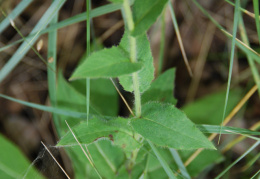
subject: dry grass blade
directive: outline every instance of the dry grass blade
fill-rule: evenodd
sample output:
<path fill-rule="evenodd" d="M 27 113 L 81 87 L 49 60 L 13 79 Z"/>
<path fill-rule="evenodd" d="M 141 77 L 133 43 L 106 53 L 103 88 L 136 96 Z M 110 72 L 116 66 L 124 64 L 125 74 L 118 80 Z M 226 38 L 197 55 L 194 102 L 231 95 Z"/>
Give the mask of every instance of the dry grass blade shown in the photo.
<path fill-rule="evenodd" d="M 174 10 L 172 5 L 170 1 L 169 0 L 169 5 L 172 19 L 173 23 L 176 33 L 177 39 L 179 43 L 182 55 L 187 69 L 189 73 L 190 77 L 193 77 L 192 71 L 187 58 L 185 50 L 183 44 L 181 36 L 179 30 L 176 17 L 175 16 Z"/>
<path fill-rule="evenodd" d="M 66 176 L 68 179 L 70 179 L 70 177 L 69 176 L 63 168 L 52 154 L 45 144 L 41 141 L 41 142 L 44 147 L 48 152 L 56 163 Z"/>
<path fill-rule="evenodd" d="M 198 88 L 199 83 L 201 78 L 204 67 L 206 61 L 207 55 L 209 52 L 210 47 L 212 42 L 215 31 L 215 25 L 211 23 L 209 23 L 206 30 L 205 35 L 202 41 L 201 49 L 200 50 L 199 55 L 194 71 L 194 75 L 191 83 L 189 89 L 187 96 L 187 100 L 185 101 L 189 102 L 193 100 Z"/>
<path fill-rule="evenodd" d="M 116 90 L 125 104 L 129 111 L 133 116 L 135 116 L 132 110 L 124 97 L 115 84 L 112 78 L 110 78 L 110 79 Z"/>
<path fill-rule="evenodd" d="M 65 121 L 69 129 L 76 141 L 79 145 L 84 154 L 89 161 L 91 165 L 94 169 L 99 177 L 99 178 L 103 178 L 101 176 L 97 170 L 94 164 L 91 159 L 93 157 L 90 158 L 79 141 L 78 140 L 71 128 L 67 122 L 68 121 Z"/>

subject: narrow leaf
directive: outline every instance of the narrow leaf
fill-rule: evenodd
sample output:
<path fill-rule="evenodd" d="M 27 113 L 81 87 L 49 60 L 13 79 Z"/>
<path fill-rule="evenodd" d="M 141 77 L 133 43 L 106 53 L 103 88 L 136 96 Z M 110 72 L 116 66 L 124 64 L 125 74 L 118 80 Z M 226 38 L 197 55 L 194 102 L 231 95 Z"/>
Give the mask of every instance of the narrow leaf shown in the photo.
<path fill-rule="evenodd" d="M 169 0 L 152 0 L 154 1 L 149 0 L 145 0 L 139 1 L 141 0 L 136 0 L 134 3 L 132 10 L 133 10 L 134 28 L 132 35 L 136 36 L 144 34 L 151 26 L 157 19 L 162 12 L 165 5 L 168 1 Z"/>
<path fill-rule="evenodd" d="M 155 147 L 153 143 L 148 140 L 147 140 L 152 149 L 156 156 L 159 161 L 167 174 L 168 175 L 170 179 L 174 179 L 176 178 L 174 174 L 170 168 L 167 163 L 160 154 L 156 147 Z"/>
<path fill-rule="evenodd" d="M 151 102 L 143 106 L 143 113 L 142 118 L 138 119 L 133 119 L 131 123 L 135 131 L 142 135 L 145 138 L 151 141 L 157 145 L 164 147 L 168 147 L 176 149 L 182 149 L 187 150 L 200 148 L 204 148 L 215 149 L 212 143 L 208 141 L 208 140 L 195 126 L 195 124 L 190 121 L 184 113 L 172 105 L 166 104 L 162 104 Z"/>
<path fill-rule="evenodd" d="M 129 59 L 130 58 L 125 57 L 123 53 L 116 47 L 113 47 L 109 49 L 104 49 L 100 51 L 92 53 L 82 64 L 80 64 L 71 77 L 70 80 L 90 77 L 88 78 L 103 78 L 116 77 L 132 73 L 137 71 L 141 69 L 142 67 L 143 66 L 139 63 L 131 63 Z"/>

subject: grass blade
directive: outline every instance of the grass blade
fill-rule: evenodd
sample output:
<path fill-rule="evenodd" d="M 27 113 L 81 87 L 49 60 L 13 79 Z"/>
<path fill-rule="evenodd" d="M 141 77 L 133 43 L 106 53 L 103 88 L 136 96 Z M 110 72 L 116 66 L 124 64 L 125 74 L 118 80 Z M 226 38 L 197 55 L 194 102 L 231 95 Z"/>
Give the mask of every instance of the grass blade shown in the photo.
<path fill-rule="evenodd" d="M 175 149 L 170 148 L 170 151 L 175 161 L 178 166 L 178 167 L 180 170 L 183 176 L 188 179 L 192 179 L 191 178 L 187 170 L 186 169 L 186 168 L 183 163 L 183 162 L 178 153 Z"/>
<path fill-rule="evenodd" d="M 0 24 L 0 32 L 1 34 L 10 23 L 10 19 L 14 20 L 15 18 L 21 14 L 24 10 L 25 9 L 28 7 L 33 0 L 24 0 L 20 2 L 15 8 Z"/>
<path fill-rule="evenodd" d="M 259 0 L 253 0 L 254 12 L 256 17 L 259 17 Z M 259 18 L 255 18 L 256 27 L 259 41 L 260 44 L 260 23 Z"/>
<path fill-rule="evenodd" d="M 259 64 L 260 62 L 260 54 L 256 52 L 256 51 L 249 47 L 238 39 L 236 37 L 236 41 L 235 42 L 238 48 L 239 48 L 245 53 L 251 55 Z M 212 21 L 212 23 L 214 23 L 227 37 L 232 39 L 232 35 L 225 30 L 209 13 L 195 0 L 192 0 L 195 5 L 199 8 L 202 13 Z"/>
<path fill-rule="evenodd" d="M 176 179 L 175 175 L 174 174 L 167 163 L 161 155 L 157 149 L 154 145 L 153 143 L 148 140 L 147 141 L 151 147 L 157 158 L 161 164 L 165 171 L 169 177 L 171 179 Z"/>
<path fill-rule="evenodd" d="M 56 45 L 57 43 L 57 30 L 52 30 L 54 31 L 50 31 L 48 35 L 48 59 L 53 59 L 49 61 L 48 60 L 47 76 L 48 82 L 49 98 L 50 96 L 51 105 L 55 107 L 57 106 L 56 86 L 56 71 L 57 53 Z M 53 120 L 58 136 L 61 137 L 61 129 L 58 116 L 54 113 L 53 114 Z M 50 24 L 54 24 L 57 23 L 58 19 L 58 10 L 57 12 L 51 21 Z"/>
<path fill-rule="evenodd" d="M 174 27 L 176 34 L 180 47 L 183 57 L 185 64 L 191 78 L 193 76 L 192 71 L 188 62 L 188 61 L 185 50 L 184 49 L 183 43 L 181 37 L 178 26 L 173 7 L 171 3 L 171 1 L 169 1 L 169 5 L 172 19 Z"/>
<path fill-rule="evenodd" d="M 77 118 L 86 119 L 87 116 L 86 113 L 84 113 L 73 111 L 64 110 L 59 108 L 46 106 L 38 104 L 28 102 L 17 99 L 1 94 L 0 93 L 0 97 L 1 97 L 8 100 L 16 102 L 20 104 L 40 110 L 53 113 L 62 115 L 67 116 L 69 116 Z"/>
<path fill-rule="evenodd" d="M 201 132 L 206 133 L 219 133 L 221 132 L 223 134 L 232 134 L 236 133 L 238 134 L 255 135 L 260 135 L 260 132 L 256 131 L 254 131 L 246 129 L 234 127 L 230 127 L 224 126 L 221 128 L 220 126 L 214 125 L 196 125 L 196 126 Z"/>
<path fill-rule="evenodd" d="M 8 61 L 2 69 L 1 68 L 0 75 L 0 84 L 4 79 L 15 67 L 21 60 L 24 57 L 31 47 L 28 45 L 27 41 L 28 41 L 30 41 L 32 45 L 36 41 L 39 34 L 36 36 L 31 36 L 29 39 L 28 37 L 26 42 L 23 42 L 23 43 Z M 65 0 L 58 0 L 53 3 L 52 4 L 45 13 L 37 24 L 31 32 L 30 34 L 34 34 L 38 32 L 42 29 L 46 27 L 55 14 L 62 6 L 65 2 Z"/>
<path fill-rule="evenodd" d="M 86 52 L 86 56 L 87 58 L 90 54 L 90 14 L 91 6 L 90 8 L 91 3 L 90 5 L 90 0 L 86 0 L 86 12 L 87 10 L 86 17 L 86 24 L 87 28 L 86 33 L 86 45 L 87 47 Z M 86 105 L 87 119 L 87 123 L 88 125 L 89 115 L 90 98 L 90 78 L 87 78 L 86 81 Z"/>
<path fill-rule="evenodd" d="M 228 81 L 226 95 L 224 109 L 222 120 L 221 128 L 221 130 L 223 126 L 223 122 L 225 118 L 227 105 L 228 101 L 228 99 L 230 88 L 232 72 L 233 68 L 233 64 L 235 49 L 235 42 L 237 30 L 239 18 L 240 17 L 239 14 L 240 0 L 236 0 L 235 6 L 234 19 L 232 39 L 231 48 L 230 64 L 229 69 Z M 220 133 L 219 137 L 218 142 L 219 143 L 221 136 L 221 131 L 220 129 Z"/>
<path fill-rule="evenodd" d="M 231 164 L 222 172 L 215 178 L 218 179 L 221 177 L 232 167 L 242 159 L 249 153 L 254 149 L 260 144 L 260 141 L 258 141 L 252 146 L 243 154 L 236 160 Z"/>
<path fill-rule="evenodd" d="M 256 84 L 258 88 L 258 93 L 260 96 L 260 78 L 259 73 L 254 61 L 253 57 L 251 55 L 247 54 L 247 56 L 248 62 L 250 67 Z M 249 42 L 247 35 L 246 29 L 244 23 L 241 13 L 240 14 L 240 19 L 239 26 L 241 38 L 244 43 L 249 46 L 250 45 Z"/>
<path fill-rule="evenodd" d="M 67 19 L 55 24 L 54 24 L 47 28 L 41 31 L 38 35 L 41 35 L 50 32 L 50 31 L 59 29 L 73 24 L 81 22 L 85 20 L 86 20 L 86 12 L 79 14 Z M 116 11 L 121 9 L 123 5 L 119 4 L 108 4 L 110 5 L 105 5 L 101 7 L 99 7 L 90 11 L 90 18 L 98 17 L 99 16 Z M 0 47 L 0 52 L 9 48 L 25 40 L 23 38 L 12 43 L 1 48 Z M 26 40 L 35 36 L 36 33 L 33 33 L 26 37 Z"/>

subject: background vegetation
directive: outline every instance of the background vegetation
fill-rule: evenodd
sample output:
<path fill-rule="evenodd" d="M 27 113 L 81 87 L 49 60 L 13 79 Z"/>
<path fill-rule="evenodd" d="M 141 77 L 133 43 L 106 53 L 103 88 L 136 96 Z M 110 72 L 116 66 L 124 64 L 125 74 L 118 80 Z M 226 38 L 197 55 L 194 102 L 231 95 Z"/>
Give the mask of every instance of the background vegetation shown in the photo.
<path fill-rule="evenodd" d="M 90 90 L 86 89 L 87 80 L 67 82 L 78 65 L 90 53 L 119 44 L 124 34 L 125 29 L 120 4 L 113 4 L 104 0 L 98 0 L 92 1 L 90 15 L 86 15 L 86 1 L 49 1 L 27 0 L 21 1 L 14 0 L 10 1 L 1 1 L 0 48 L 1 57 L 0 64 L 0 91 L 1 95 L 0 132 L 1 151 L 0 158 L 0 178 L 38 178 L 42 177 L 33 167 L 37 168 L 46 178 L 65 178 L 64 174 L 47 152 L 41 141 L 48 147 L 70 177 L 84 178 L 81 172 L 83 167 L 89 173 L 88 177 L 97 178 L 95 171 L 80 149 L 74 148 L 54 148 L 58 141 L 69 129 L 65 123 L 59 128 L 55 129 L 59 119 L 69 121 L 70 125 L 78 124 L 77 117 L 78 113 L 69 113 L 69 111 L 86 112 L 86 91 L 90 91 L 90 114 L 94 113 L 92 107 L 103 115 L 127 117 L 131 114 L 118 94 L 112 82 L 104 79 L 90 80 Z M 240 1 L 240 5 L 235 14 L 235 5 L 229 1 L 203 1 L 187 0 L 172 2 L 173 10 L 167 2 L 163 11 L 148 31 L 148 37 L 154 62 L 156 80 L 151 85 L 152 90 L 142 93 L 142 104 L 151 101 L 161 101 L 174 104 L 179 108 L 196 124 L 221 125 L 224 118 L 223 124 L 237 128 L 224 128 L 228 134 L 223 133 L 218 144 L 219 138 L 209 133 L 219 133 L 219 127 L 213 128 L 209 131 L 203 131 L 204 128 L 198 128 L 213 141 L 218 150 L 214 152 L 207 150 L 198 156 L 189 164 L 190 157 L 196 150 L 187 152 L 171 150 L 166 152 L 161 148 L 157 148 L 171 168 L 179 168 L 180 178 L 213 178 L 219 176 L 225 169 L 227 171 L 223 178 L 244 178 L 257 177 L 260 167 L 259 159 L 260 155 L 258 141 L 260 122 L 260 103 L 258 94 L 260 81 L 258 72 L 260 59 L 259 52 L 260 26 L 259 22 L 258 1 Z M 134 145 L 124 154 L 120 149 L 113 150 L 109 140 L 89 146 L 89 151 L 102 178 L 112 176 L 110 172 L 118 169 L 125 158 L 131 155 Z M 147 172 L 150 178 L 169 178 L 154 154 L 152 158 Z M 127 92 L 119 85 L 118 80 L 114 78 L 115 83 L 132 108 L 134 99 L 133 93 Z M 102 159 L 102 149 L 110 158 L 115 168 L 107 169 Z M 132 170 L 143 167 L 142 151 L 136 159 L 138 165 Z M 236 37 L 241 41 L 235 41 L 233 28 L 237 24 Z M 43 106 L 62 107 L 61 111 Z M 179 155 L 183 158 L 179 164 L 177 159 Z M 183 164 L 187 166 L 187 170 L 181 170 Z M 124 172 L 120 171 L 121 177 L 124 178 Z M 89 27 L 91 34 L 85 33 Z M 15 99 L 26 101 L 25 104 Z M 155 96 L 162 93 L 159 99 Z M 62 118 L 55 113 L 63 114 Z M 57 92 L 55 83 L 57 76 Z M 149 149 L 151 153 L 157 150 Z"/>

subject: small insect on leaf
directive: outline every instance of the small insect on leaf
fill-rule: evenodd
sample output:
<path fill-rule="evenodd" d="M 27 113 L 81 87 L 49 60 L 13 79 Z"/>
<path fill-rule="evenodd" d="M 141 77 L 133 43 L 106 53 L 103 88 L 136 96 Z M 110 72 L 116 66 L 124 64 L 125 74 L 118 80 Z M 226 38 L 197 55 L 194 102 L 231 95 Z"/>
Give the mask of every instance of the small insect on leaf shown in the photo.
<path fill-rule="evenodd" d="M 43 45 L 43 41 L 44 40 L 40 39 L 37 44 L 37 47 L 36 48 L 38 52 L 42 49 Z"/>
<path fill-rule="evenodd" d="M 54 60 L 54 58 L 53 57 L 49 57 L 48 59 L 48 63 L 52 63 Z"/>

